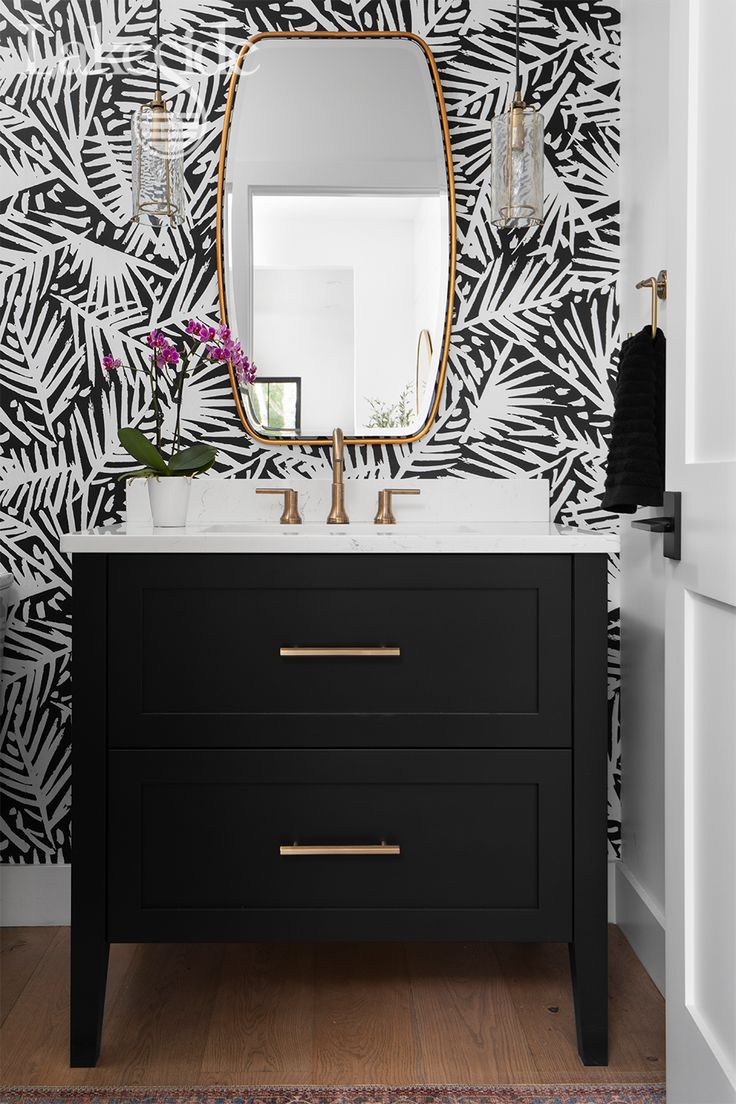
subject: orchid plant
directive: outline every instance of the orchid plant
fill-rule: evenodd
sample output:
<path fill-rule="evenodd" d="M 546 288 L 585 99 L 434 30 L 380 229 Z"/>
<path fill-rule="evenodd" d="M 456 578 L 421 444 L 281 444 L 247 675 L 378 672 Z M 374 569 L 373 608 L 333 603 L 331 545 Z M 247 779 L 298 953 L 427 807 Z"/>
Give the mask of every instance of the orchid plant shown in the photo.
<path fill-rule="evenodd" d="M 256 377 L 256 368 L 226 325 L 210 326 L 191 318 L 186 325 L 182 352 L 158 329 L 153 329 L 145 339 L 150 352 L 143 367 L 123 365 L 121 360 L 110 355 L 103 356 L 102 367 L 108 378 L 121 368 L 147 375 L 151 390 L 154 421 L 154 441 L 149 440 L 137 427 L 126 427 L 118 430 L 118 438 L 125 449 L 143 467 L 123 474 L 122 478 L 152 477 L 192 477 L 208 470 L 214 464 L 217 451 L 214 446 L 200 442 L 181 447 L 181 416 L 185 382 L 200 359 L 229 362 L 240 384 L 252 384 Z M 173 433 L 168 441 L 164 439 L 164 403 L 167 397 L 173 402 L 175 413 Z"/>

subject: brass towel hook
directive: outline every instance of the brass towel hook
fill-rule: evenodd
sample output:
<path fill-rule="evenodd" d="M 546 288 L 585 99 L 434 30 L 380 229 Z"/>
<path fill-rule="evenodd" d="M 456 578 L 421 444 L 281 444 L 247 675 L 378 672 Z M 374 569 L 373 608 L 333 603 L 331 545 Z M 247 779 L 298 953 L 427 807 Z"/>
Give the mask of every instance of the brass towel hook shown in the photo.
<path fill-rule="evenodd" d="M 658 299 L 666 300 L 668 289 L 668 281 L 667 270 L 661 269 L 656 278 L 653 276 L 640 281 L 636 285 L 637 290 L 647 287 L 651 288 L 651 306 L 652 328 L 652 338 L 656 337 L 658 325 Z"/>

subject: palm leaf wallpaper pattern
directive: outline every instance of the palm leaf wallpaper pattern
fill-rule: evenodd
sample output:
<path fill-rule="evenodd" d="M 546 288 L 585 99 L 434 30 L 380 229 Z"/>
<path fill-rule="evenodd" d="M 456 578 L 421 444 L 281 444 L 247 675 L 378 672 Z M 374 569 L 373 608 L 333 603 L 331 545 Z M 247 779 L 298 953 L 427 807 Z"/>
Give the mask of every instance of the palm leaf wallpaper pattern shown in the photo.
<path fill-rule="evenodd" d="M 190 127 L 186 169 L 191 218 L 181 229 L 156 231 L 130 224 L 130 113 L 154 91 L 151 55 L 153 0 L 0 0 L 0 109 L 3 127 L 0 242 L 2 379 L 0 481 L 3 558 L 16 579 L 18 597 L 10 620 L 4 661 L 2 731 L 2 857 L 4 861 L 50 863 L 70 860 L 71 564 L 59 550 L 60 534 L 68 529 L 120 520 L 124 494 L 115 477 L 128 466 L 115 441 L 119 423 L 150 425 L 145 395 L 137 382 L 104 383 L 98 366 L 104 350 L 131 360 L 151 325 L 176 326 L 190 315 L 217 320 L 217 289 L 214 250 L 214 210 L 218 147 L 230 64 L 246 36 L 259 30 L 409 29 L 427 40 L 438 61 L 450 121 L 457 186 L 459 246 L 454 328 L 447 385 L 438 419 L 427 437 L 413 446 L 352 449 L 349 466 L 363 477 L 532 476 L 549 480 L 555 516 L 575 525 L 608 529 L 614 522 L 599 506 L 617 352 L 619 10 L 617 3 L 524 0 L 521 65 L 546 118 L 546 221 L 540 232 L 500 234 L 489 226 L 489 119 L 509 101 L 513 77 L 513 0 L 163 0 L 164 80 Z M 185 428 L 197 426 L 220 448 L 218 473 L 241 477 L 327 474 L 326 456 L 320 449 L 267 449 L 248 440 L 237 419 L 228 381 L 221 368 L 210 366 L 194 379 L 184 413 Z M 615 854 L 619 839 L 617 570 L 611 562 L 609 840 Z"/>

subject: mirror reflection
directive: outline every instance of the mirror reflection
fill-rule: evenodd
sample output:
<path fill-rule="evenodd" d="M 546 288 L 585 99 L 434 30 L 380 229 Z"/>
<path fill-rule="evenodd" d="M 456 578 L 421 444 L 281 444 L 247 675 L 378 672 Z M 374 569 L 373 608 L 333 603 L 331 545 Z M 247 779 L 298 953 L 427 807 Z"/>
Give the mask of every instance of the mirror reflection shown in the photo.
<path fill-rule="evenodd" d="M 228 321 L 258 364 L 258 382 L 241 389 L 240 397 L 247 429 L 266 440 L 323 439 L 338 425 L 351 437 L 396 439 L 418 435 L 428 422 L 444 371 L 453 251 L 450 192 L 442 118 L 430 61 L 421 44 L 405 37 L 264 36 L 253 43 L 243 57 L 230 122 L 222 199 L 225 295 Z"/>

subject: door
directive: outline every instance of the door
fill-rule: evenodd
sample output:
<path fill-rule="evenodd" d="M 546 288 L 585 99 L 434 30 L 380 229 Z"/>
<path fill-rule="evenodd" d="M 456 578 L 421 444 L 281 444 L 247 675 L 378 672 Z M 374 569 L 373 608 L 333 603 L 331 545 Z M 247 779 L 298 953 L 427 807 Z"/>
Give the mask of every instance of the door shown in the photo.
<path fill-rule="evenodd" d="M 668 1104 L 730 1104 L 736 1100 L 736 333 L 736 134 L 731 99 L 736 18 L 735 0 L 671 0 L 670 18 L 668 274 L 669 278 L 667 386 L 667 487 L 682 494 L 682 561 L 665 561 L 665 677 L 666 979 L 668 1027 Z"/>

